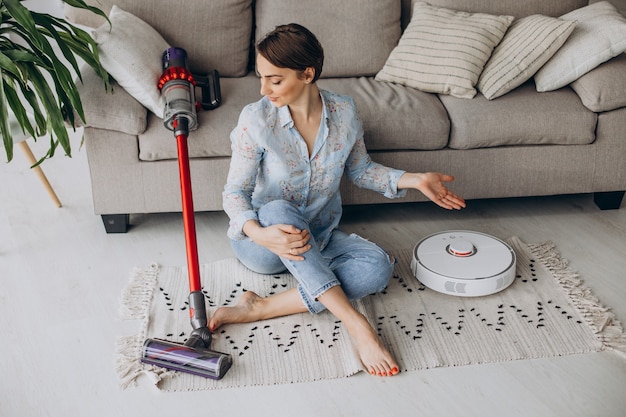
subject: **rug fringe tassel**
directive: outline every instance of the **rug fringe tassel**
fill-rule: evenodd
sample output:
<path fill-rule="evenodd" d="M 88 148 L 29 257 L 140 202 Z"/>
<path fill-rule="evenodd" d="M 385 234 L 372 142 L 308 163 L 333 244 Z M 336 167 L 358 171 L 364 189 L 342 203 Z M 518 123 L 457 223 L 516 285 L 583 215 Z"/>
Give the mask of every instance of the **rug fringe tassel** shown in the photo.
<path fill-rule="evenodd" d="M 137 350 L 141 348 L 138 345 L 138 338 L 134 336 L 129 336 L 125 337 L 119 337 L 117 344 L 117 350 L 118 354 L 116 370 L 121 380 L 120 387 L 123 389 L 136 385 L 136 380 L 143 371 L 143 368 L 140 363 L 136 360 Z"/>
<path fill-rule="evenodd" d="M 151 365 L 146 365 L 140 362 L 145 334 L 148 324 L 150 306 L 158 275 L 160 269 L 158 264 L 152 263 L 149 267 L 142 269 L 136 268 L 133 272 L 129 283 L 123 292 L 120 307 L 120 314 L 123 320 L 140 320 L 140 330 L 137 335 L 120 337 L 117 342 L 117 350 L 116 369 L 121 381 L 119 386 L 123 389 L 136 385 L 137 378 L 143 374 L 147 375 L 152 379 L 154 384 L 165 378 L 170 377 L 173 372 Z"/>
<path fill-rule="evenodd" d="M 137 380 L 141 375 L 145 375 L 150 378 L 151 382 L 156 385 L 162 380 L 173 377 L 175 372 L 157 366 L 144 364 L 139 361 L 138 357 L 140 356 L 144 340 L 142 338 L 134 336 L 128 336 L 119 338 L 117 343 L 118 355 L 116 370 L 121 380 L 120 387 L 125 389 L 131 386 L 136 386 Z"/>
<path fill-rule="evenodd" d="M 159 271 L 159 265 L 154 263 L 144 269 L 136 268 L 133 272 L 130 281 L 122 295 L 120 306 L 120 314 L 123 319 L 131 320 L 134 319 L 147 319 L 153 292 L 156 284 Z"/>
<path fill-rule="evenodd" d="M 568 261 L 562 258 L 553 242 L 549 241 L 542 244 L 527 244 L 532 253 L 542 261 L 566 292 L 574 305 L 594 332 L 605 348 L 616 352 L 626 357 L 626 337 L 621 323 L 611 311 L 595 296 L 590 288 L 585 285 L 577 273 L 571 270 Z"/>

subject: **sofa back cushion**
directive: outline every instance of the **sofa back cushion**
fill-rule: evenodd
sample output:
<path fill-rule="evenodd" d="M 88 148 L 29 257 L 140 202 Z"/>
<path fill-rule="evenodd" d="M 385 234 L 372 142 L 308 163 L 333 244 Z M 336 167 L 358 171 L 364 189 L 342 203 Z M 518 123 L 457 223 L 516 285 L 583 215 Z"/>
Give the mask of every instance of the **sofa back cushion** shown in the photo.
<path fill-rule="evenodd" d="M 86 0 L 87 4 L 100 8 L 108 15 L 114 4 L 144 21 L 154 28 L 170 45 L 184 48 L 188 54 L 189 66 L 193 72 L 205 72 L 216 68 L 224 77 L 239 77 L 245 75 L 248 71 L 249 56 L 252 27 L 252 0 L 187 0 L 180 4 L 167 0 L 138 1 L 134 0 Z M 94 28 L 106 23 L 104 19 L 92 13 L 66 6 L 65 11 L 66 17 L 72 22 Z"/>
<path fill-rule="evenodd" d="M 400 2 L 396 0 L 320 0 L 304 2 L 300 0 L 256 0 L 256 40 L 260 39 L 267 33 L 280 24 L 297 23 L 306 27 L 314 33 L 324 48 L 325 59 L 321 78 L 357 76 L 370 76 L 376 74 L 383 66 L 388 56 L 399 40 L 401 32 L 400 19 Z"/>
<path fill-rule="evenodd" d="M 558 17 L 573 10 L 587 5 L 589 0 L 427 0 L 433 6 L 474 13 L 483 13 L 499 15 L 509 15 L 519 18 L 535 14 Z M 412 13 L 412 5 L 415 0 L 401 0 L 402 4 L 402 28 L 406 27 L 410 21 Z"/>
<path fill-rule="evenodd" d="M 472 149 L 502 146 L 551 145 L 586 145 L 594 142 L 597 123 L 597 114 L 586 109 L 574 91 L 569 88 L 564 88 L 553 92 L 537 94 L 533 82 L 528 82 L 496 100 L 488 100 L 480 94 L 472 100 L 465 100 L 446 95 L 439 96 L 449 116 L 451 125 L 449 147 L 453 149 Z"/>

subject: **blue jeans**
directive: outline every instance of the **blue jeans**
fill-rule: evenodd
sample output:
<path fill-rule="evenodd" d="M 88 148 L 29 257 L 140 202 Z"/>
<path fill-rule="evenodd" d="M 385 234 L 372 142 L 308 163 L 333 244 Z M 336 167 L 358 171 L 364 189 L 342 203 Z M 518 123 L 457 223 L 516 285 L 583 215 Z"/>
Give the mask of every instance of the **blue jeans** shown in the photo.
<path fill-rule="evenodd" d="M 395 263 L 386 252 L 375 244 L 366 240 L 355 234 L 350 235 L 339 230 L 334 230 L 325 249 L 320 250 L 312 235 L 310 239 L 311 249 L 301 255 L 306 259 L 299 261 L 293 261 L 282 258 L 265 248 L 256 244 L 248 238 L 241 240 L 231 240 L 232 248 L 242 264 L 253 271 L 263 274 L 276 274 L 288 271 L 294 276 L 298 283 L 298 290 L 307 309 L 314 315 L 326 309 L 316 298 L 334 286 L 340 285 L 347 297 L 352 301 L 382 290 L 388 285 Z M 264 227 L 276 224 L 290 224 L 302 230 L 309 230 L 307 222 L 300 211 L 292 204 L 283 200 L 276 200 L 265 205 L 258 212 L 259 223 Z"/>

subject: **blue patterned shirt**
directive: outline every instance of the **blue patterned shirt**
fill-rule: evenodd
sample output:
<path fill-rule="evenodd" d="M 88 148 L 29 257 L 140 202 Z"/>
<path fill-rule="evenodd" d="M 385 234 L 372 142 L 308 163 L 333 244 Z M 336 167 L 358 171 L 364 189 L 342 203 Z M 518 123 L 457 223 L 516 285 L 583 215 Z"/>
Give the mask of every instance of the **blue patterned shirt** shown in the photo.
<path fill-rule="evenodd" d="M 338 226 L 342 212 L 340 183 L 343 172 L 358 186 L 376 191 L 390 198 L 404 196 L 406 190 L 397 191 L 397 184 L 404 171 L 390 168 L 372 161 L 365 148 L 362 125 L 352 98 L 321 90 L 323 106 L 322 121 L 310 156 L 304 140 L 294 125 L 288 106 L 277 108 L 266 97 L 245 107 L 240 116 L 238 124 L 231 134 L 232 158 L 226 186 L 223 193 L 223 207 L 230 219 L 228 235 L 232 239 L 244 239 L 242 228 L 245 222 L 252 219 L 257 220 L 257 210 L 265 204 L 278 199 L 289 201 L 298 207 L 309 221 L 311 233 L 321 249 L 325 247 L 332 231 Z"/>

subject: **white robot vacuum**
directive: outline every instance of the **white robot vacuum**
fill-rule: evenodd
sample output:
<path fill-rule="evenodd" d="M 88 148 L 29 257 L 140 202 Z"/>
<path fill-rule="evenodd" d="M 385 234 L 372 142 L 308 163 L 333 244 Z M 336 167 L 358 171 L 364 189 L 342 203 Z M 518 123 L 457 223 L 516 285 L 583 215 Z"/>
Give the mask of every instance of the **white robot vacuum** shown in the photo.
<path fill-rule="evenodd" d="M 411 264 L 412 271 L 416 278 L 428 288 L 445 294 L 468 297 L 489 295 L 500 291 L 512 284 L 516 275 L 516 255 L 512 248 L 501 240 L 486 234 L 471 231 L 453 230 L 430 235 L 418 242 L 414 249 Z"/>

